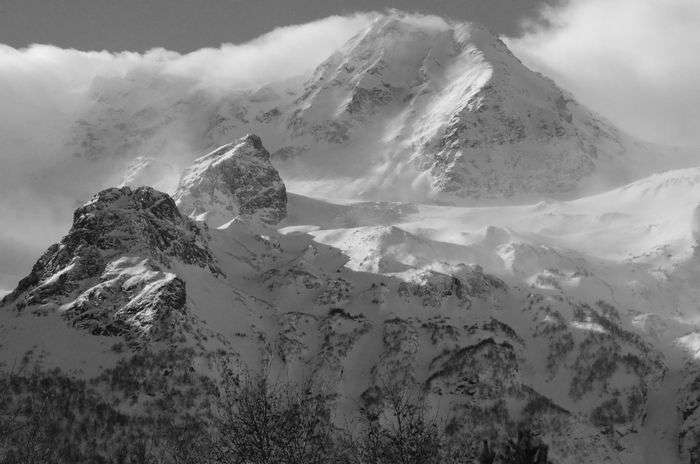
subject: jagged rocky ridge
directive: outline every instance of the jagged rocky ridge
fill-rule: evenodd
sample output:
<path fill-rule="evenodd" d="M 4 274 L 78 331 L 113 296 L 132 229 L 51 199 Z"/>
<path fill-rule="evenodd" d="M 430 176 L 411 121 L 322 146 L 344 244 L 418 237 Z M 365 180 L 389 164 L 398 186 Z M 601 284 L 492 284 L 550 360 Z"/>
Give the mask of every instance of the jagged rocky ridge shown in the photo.
<path fill-rule="evenodd" d="M 185 282 L 167 269 L 171 260 L 176 259 L 184 263 L 199 266 L 213 273 L 219 272 L 206 242 L 206 232 L 181 214 L 170 196 L 147 187 L 132 188 L 124 187 L 104 190 L 74 212 L 73 227 L 62 240 L 48 249 L 14 291 L 3 299 L 3 305 L 11 305 L 18 311 L 28 310 L 42 312 L 56 311 L 77 327 L 89 330 L 94 335 L 132 335 L 168 336 L 172 327 L 181 317 L 186 301 Z"/>
<path fill-rule="evenodd" d="M 513 273 L 493 275 L 474 265 L 413 263 L 399 266 L 401 253 L 375 267 L 352 263 L 346 255 L 299 232 L 282 233 L 250 221 L 231 221 L 216 230 L 183 215 L 169 196 L 149 188 L 125 188 L 104 190 L 75 212 L 73 226 L 61 243 L 50 248 L 16 289 L 3 300 L 0 325 L 5 342 L 0 350 L 4 361 L 21 354 L 23 347 L 41 351 L 41 366 L 76 370 L 77 377 L 98 378 L 135 359 L 153 359 L 136 370 L 121 370 L 123 384 L 159 397 L 150 387 L 130 376 L 158 378 L 174 356 L 181 356 L 178 369 L 193 370 L 213 385 L 223 365 L 237 373 L 266 366 L 271 374 L 300 381 L 311 378 L 333 396 L 339 422 L 358 403 L 373 404 L 378 386 L 390 381 L 417 382 L 427 393 L 429 402 L 449 420 L 450 430 L 478 442 L 483 438 L 502 440 L 517 421 L 525 421 L 549 441 L 554 462 L 633 462 L 639 455 L 633 441 L 645 422 L 647 397 L 662 381 L 667 370 L 664 357 L 644 335 L 633 328 L 630 315 L 600 292 L 585 295 L 567 289 L 568 267 L 575 266 L 577 275 L 591 286 L 599 280 L 597 267 L 547 248 L 510 240 L 508 232 L 491 228 L 484 239 L 494 246 L 508 245 Z M 372 222 L 396 213 L 394 204 L 377 204 Z M 397 244 L 423 240 L 390 228 L 388 236 Z M 226 163 L 212 164 L 202 175 L 219 180 Z M 212 390 L 200 387 L 194 397 L 204 405 Z M 77 342 L 83 349 L 66 357 L 61 351 Z M 122 386 L 117 384 L 108 396 L 119 404 Z M 48 328 L 50 336 L 31 330 L 37 323 Z M 345 215 L 341 206 L 325 205 L 326 210 Z M 541 280 L 526 280 L 538 268 Z M 432 262 L 439 258 L 440 247 L 433 247 Z M 187 380 L 176 377 L 174 388 Z M 389 247 L 380 253 L 391 257 Z"/>

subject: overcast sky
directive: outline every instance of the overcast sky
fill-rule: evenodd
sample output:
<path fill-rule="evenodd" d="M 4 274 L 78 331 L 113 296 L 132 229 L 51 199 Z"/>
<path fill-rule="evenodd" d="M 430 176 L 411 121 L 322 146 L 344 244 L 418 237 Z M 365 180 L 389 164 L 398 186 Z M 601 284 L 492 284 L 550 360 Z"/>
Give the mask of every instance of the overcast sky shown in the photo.
<path fill-rule="evenodd" d="M 140 51 L 158 47 L 184 52 L 228 42 L 239 43 L 256 37 L 277 27 L 302 23 L 332 15 L 391 8 L 437 14 L 464 20 L 475 20 L 488 26 L 500 34 L 512 35 L 518 33 L 522 18 L 537 18 L 541 5 L 554 3 L 561 0 L 218 0 L 0 0 L 0 42 L 16 47 L 23 47 L 33 43 L 49 44 L 83 50 Z"/>

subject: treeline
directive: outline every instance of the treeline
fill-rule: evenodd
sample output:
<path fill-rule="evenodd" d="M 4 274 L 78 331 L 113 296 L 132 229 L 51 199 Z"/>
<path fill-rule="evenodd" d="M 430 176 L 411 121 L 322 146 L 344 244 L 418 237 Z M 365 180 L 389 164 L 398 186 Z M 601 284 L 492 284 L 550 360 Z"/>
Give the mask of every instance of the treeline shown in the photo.
<path fill-rule="evenodd" d="M 0 376 L 0 463 L 5 464 L 102 464 L 464 464 L 547 464 L 547 447 L 526 430 L 521 429 L 515 438 L 497 446 L 487 443 L 468 443 L 446 434 L 444 424 L 429 411 L 417 389 L 393 386 L 382 387 L 371 406 L 358 407 L 359 422 L 344 428 L 335 427 L 332 418 L 331 399 L 308 386 L 272 383 L 265 376 L 254 376 L 242 379 L 232 376 L 225 380 L 208 413 L 194 415 L 176 411 L 164 411 L 156 416 L 121 411 L 85 382 L 73 379 L 57 371 L 49 372 L 34 370 L 27 373 L 6 373 Z"/>

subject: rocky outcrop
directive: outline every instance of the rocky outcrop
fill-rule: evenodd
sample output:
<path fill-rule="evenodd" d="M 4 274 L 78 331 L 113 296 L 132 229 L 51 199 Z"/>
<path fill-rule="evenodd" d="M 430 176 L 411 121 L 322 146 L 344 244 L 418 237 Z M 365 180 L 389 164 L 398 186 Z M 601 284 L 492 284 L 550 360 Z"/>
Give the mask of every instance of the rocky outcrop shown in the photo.
<path fill-rule="evenodd" d="M 47 312 L 53 310 L 58 311 L 74 325 L 99 335 L 162 335 L 169 331 L 183 313 L 186 299 L 185 282 L 167 269 L 174 261 L 203 268 L 212 273 L 219 273 L 216 263 L 206 243 L 205 232 L 192 221 L 181 215 L 173 200 L 167 195 L 147 187 L 135 188 L 124 187 L 107 189 L 97 194 L 87 203 L 75 211 L 72 228 L 59 244 L 52 245 L 36 263 L 28 276 L 21 280 L 16 289 L 2 300 L 3 305 L 10 305 L 19 311 Z"/>
<path fill-rule="evenodd" d="M 266 224 L 276 224 L 286 216 L 286 189 L 277 171 L 272 165 L 269 152 L 263 146 L 260 137 L 249 134 L 236 142 L 225 145 L 195 160 L 193 164 L 184 171 L 174 197 L 179 207 L 184 213 L 197 220 L 203 220 L 216 228 L 239 216 L 258 220 Z"/>

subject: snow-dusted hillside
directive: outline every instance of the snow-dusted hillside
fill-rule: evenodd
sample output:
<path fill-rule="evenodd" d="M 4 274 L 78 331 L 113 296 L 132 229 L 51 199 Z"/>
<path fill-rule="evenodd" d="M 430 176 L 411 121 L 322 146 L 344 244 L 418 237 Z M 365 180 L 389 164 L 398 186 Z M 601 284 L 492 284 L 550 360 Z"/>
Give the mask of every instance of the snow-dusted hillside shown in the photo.
<path fill-rule="evenodd" d="M 696 290 L 700 269 L 697 253 L 698 208 L 700 173 L 697 167 L 657 174 L 604 193 L 568 201 L 551 200 L 516 206 L 462 207 L 391 203 L 337 205 L 335 211 L 328 210 L 324 220 L 313 214 L 314 209 L 299 201 L 297 209 L 310 211 L 307 217 L 290 206 L 290 217 L 295 221 L 280 230 L 284 233 L 307 232 L 320 242 L 340 249 L 350 258 L 346 266 L 359 271 L 378 273 L 408 281 L 425 281 L 425 272 L 439 272 L 458 277 L 465 264 L 478 265 L 507 284 L 512 297 L 520 288 L 529 292 L 528 298 L 542 299 L 549 327 L 533 330 L 549 334 L 546 344 L 559 350 L 571 344 L 568 334 L 554 337 L 556 323 L 567 326 L 576 333 L 605 334 L 620 332 L 606 327 L 606 317 L 616 321 L 633 338 L 653 345 L 651 359 L 657 356 L 663 370 L 650 389 L 645 389 L 646 420 L 626 431 L 617 430 L 620 462 L 695 462 L 691 450 L 698 444 L 697 397 L 697 360 L 700 293 Z M 533 375 L 536 390 L 570 407 L 557 393 L 563 390 L 550 375 L 542 372 Z M 518 332 L 533 322 L 507 319 L 525 309 L 524 297 L 497 316 Z M 559 307 L 563 301 L 595 311 L 576 309 L 569 315 Z M 526 359 L 537 358 L 548 350 L 532 341 L 526 343 L 537 347 Z M 373 221 L 345 220 L 369 209 Z M 576 369 L 582 365 L 565 354 L 560 362 Z M 590 345 L 607 351 L 601 338 Z M 610 385 L 605 389 L 615 397 L 621 391 Z M 547 363 L 557 364 L 556 355 L 549 353 Z M 606 402 L 607 411 L 617 409 Z M 603 366 L 599 357 L 595 369 Z M 493 311 L 500 305 L 492 301 Z"/>
<path fill-rule="evenodd" d="M 0 360 L 10 365 L 31 351 L 43 368 L 59 367 L 97 385 L 121 366 L 147 356 L 154 358 L 132 374 L 157 379 L 172 357 L 183 353 L 177 368 L 216 380 L 224 366 L 236 372 L 266 367 L 273 376 L 299 381 L 311 378 L 333 395 L 337 421 L 347 421 L 375 387 L 389 381 L 416 382 L 426 390 L 430 404 L 448 418 L 454 431 L 473 441 L 504 439 L 515 421 L 529 423 L 549 444 L 553 462 L 643 462 L 647 454 L 668 462 L 688 462 L 697 431 L 695 387 L 698 313 L 696 284 L 700 269 L 694 251 L 696 170 L 690 169 L 653 176 L 610 192 L 578 200 L 503 207 L 445 207 L 385 202 L 335 203 L 291 194 L 279 231 L 254 219 L 256 212 L 238 210 L 218 228 L 188 218 L 167 195 L 145 187 L 104 190 L 75 212 L 72 228 L 60 244 L 52 246 L 2 304 Z M 257 137 L 247 137 L 232 148 L 202 159 L 184 177 L 186 186 L 220 185 L 216 162 L 248 166 L 265 150 Z M 146 389 L 136 402 L 144 415 L 157 406 L 159 394 Z M 128 406 L 121 384 L 106 388 L 113 404 Z M 260 177 L 238 176 L 238 189 L 259 186 Z M 239 202 L 236 189 L 221 188 L 215 197 Z M 206 404 L 207 389 L 196 388 L 191 395 Z M 173 389 L 186 388 L 181 376 L 167 380 Z M 268 211 L 267 202 L 252 202 L 246 207 Z M 267 176 L 274 187 L 275 170 Z"/>

